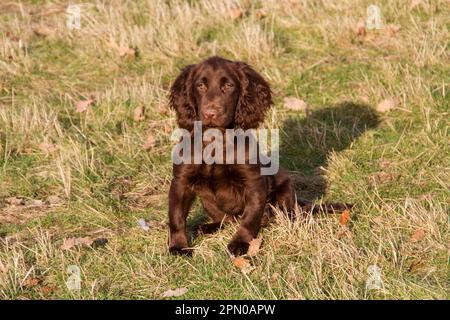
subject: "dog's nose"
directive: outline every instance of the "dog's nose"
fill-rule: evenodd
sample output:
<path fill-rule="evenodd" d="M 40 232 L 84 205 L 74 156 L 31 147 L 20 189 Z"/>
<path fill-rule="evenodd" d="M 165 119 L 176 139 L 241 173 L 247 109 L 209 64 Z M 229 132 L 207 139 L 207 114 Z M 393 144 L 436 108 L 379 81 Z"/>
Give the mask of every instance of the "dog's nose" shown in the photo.
<path fill-rule="evenodd" d="M 215 118 L 216 113 L 213 111 L 205 111 L 204 110 L 203 115 L 206 121 L 207 120 L 211 120 Z"/>

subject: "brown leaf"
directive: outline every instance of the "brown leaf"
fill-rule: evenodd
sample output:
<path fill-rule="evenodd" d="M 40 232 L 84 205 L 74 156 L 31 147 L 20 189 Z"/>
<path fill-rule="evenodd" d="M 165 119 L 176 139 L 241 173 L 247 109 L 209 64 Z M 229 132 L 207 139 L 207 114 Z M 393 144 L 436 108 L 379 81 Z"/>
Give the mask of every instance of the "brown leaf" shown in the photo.
<path fill-rule="evenodd" d="M 408 271 L 411 272 L 419 271 L 423 266 L 424 264 L 421 258 L 418 258 L 413 260 L 408 268 Z"/>
<path fill-rule="evenodd" d="M 280 274 L 278 272 L 274 272 L 276 273 L 273 273 L 270 279 L 271 281 L 275 281 L 278 280 L 279 276 L 280 278 Z"/>
<path fill-rule="evenodd" d="M 411 3 L 411 9 L 415 8 L 416 7 L 421 5 L 422 4 L 422 0 L 412 0 Z"/>
<path fill-rule="evenodd" d="M 425 236 L 425 231 L 422 229 L 417 229 L 412 235 L 410 239 L 410 241 L 414 243 L 417 242 L 421 241 Z"/>
<path fill-rule="evenodd" d="M 86 237 L 76 238 L 73 237 L 71 238 L 64 239 L 64 241 L 62 245 L 61 246 L 61 250 L 68 250 L 76 246 L 81 245 L 90 246 L 94 242 L 90 237 Z"/>
<path fill-rule="evenodd" d="M 233 265 L 238 268 L 240 269 L 249 264 L 250 264 L 248 260 L 242 257 L 237 257 L 233 259 Z"/>
<path fill-rule="evenodd" d="M 62 201 L 59 197 L 55 195 L 52 195 L 48 197 L 46 201 L 49 205 L 57 205 L 62 203 Z"/>
<path fill-rule="evenodd" d="M 229 11 L 229 15 L 232 20 L 235 20 L 241 18 L 243 15 L 243 11 L 239 8 L 234 8 Z"/>
<path fill-rule="evenodd" d="M 396 104 L 394 99 L 393 98 L 389 98 L 382 101 L 377 105 L 376 110 L 381 113 L 384 113 L 389 111 L 393 108 L 394 108 Z"/>
<path fill-rule="evenodd" d="M 134 48 L 131 48 L 127 46 L 123 46 L 119 45 L 112 39 L 111 38 L 107 46 L 114 50 L 118 53 L 120 57 L 128 56 L 133 57 L 135 57 L 137 52 L 136 51 Z"/>
<path fill-rule="evenodd" d="M 156 144 L 156 140 L 154 136 L 150 134 L 149 134 L 146 139 L 144 143 L 143 147 L 145 150 L 149 150 L 153 148 Z"/>
<path fill-rule="evenodd" d="M 285 97 L 284 100 L 284 107 L 287 109 L 295 111 L 303 111 L 303 112 L 307 111 L 308 107 L 307 103 L 304 101 L 294 97 Z"/>
<path fill-rule="evenodd" d="M 258 20 L 261 19 L 267 15 L 267 13 L 261 9 L 260 9 L 255 12 L 255 16 Z"/>
<path fill-rule="evenodd" d="M 56 287 L 51 285 L 45 285 L 40 288 L 40 289 L 43 295 L 48 295 L 56 291 Z"/>
<path fill-rule="evenodd" d="M 366 31 L 365 21 L 364 20 L 360 20 L 357 24 L 356 28 L 357 34 L 358 36 L 362 37 L 366 36 L 367 32 Z"/>
<path fill-rule="evenodd" d="M 25 203 L 27 206 L 37 207 L 45 205 L 43 204 L 45 203 L 41 200 L 37 199 L 29 199 L 31 200 L 26 200 Z"/>
<path fill-rule="evenodd" d="M 353 236 L 347 225 L 340 225 L 340 227 L 338 231 L 336 233 L 336 237 L 339 239 L 344 238 L 344 237 L 348 239 L 352 239 L 353 237 Z"/>
<path fill-rule="evenodd" d="M 381 172 L 374 173 L 374 174 L 370 176 L 370 181 L 371 185 L 380 184 L 389 183 L 393 181 L 398 178 L 398 175 L 394 173 L 381 171 Z"/>
<path fill-rule="evenodd" d="M 34 152 L 33 148 L 29 147 L 25 147 L 23 150 L 23 154 L 33 154 Z M 1 145 L 0 147 L 0 153 L 1 151 Z"/>
<path fill-rule="evenodd" d="M 243 257 L 236 257 L 234 258 L 233 259 L 233 265 L 239 269 L 243 274 L 248 274 L 255 269 L 255 267 L 251 265 L 249 261 Z"/>
<path fill-rule="evenodd" d="M 92 98 L 90 98 L 86 100 L 80 100 L 75 103 L 75 108 L 77 113 L 82 113 L 88 111 L 91 107 L 92 103 L 93 105 L 94 99 Z"/>
<path fill-rule="evenodd" d="M 393 24 L 389 25 L 387 29 L 390 36 L 394 36 L 401 28 L 401 26 L 399 25 L 391 25 Z"/>
<path fill-rule="evenodd" d="M 23 286 L 24 286 L 29 288 L 37 286 L 41 281 L 40 279 L 34 278 L 28 278 L 24 280 Z"/>
<path fill-rule="evenodd" d="M 38 147 L 41 151 L 47 154 L 52 153 L 58 150 L 58 148 L 50 139 L 46 138 L 45 137 L 44 141 L 39 144 Z"/>
<path fill-rule="evenodd" d="M 181 287 L 183 288 L 170 289 L 166 291 L 162 294 L 162 297 L 166 298 L 169 297 L 177 297 L 185 294 L 188 290 L 186 287 Z"/>
<path fill-rule="evenodd" d="M 262 241 L 262 239 L 260 238 L 254 238 L 254 239 L 250 241 L 249 248 L 247 254 L 249 256 L 254 256 L 259 252 Z"/>
<path fill-rule="evenodd" d="M 350 211 L 347 209 L 345 209 L 342 213 L 339 220 L 340 225 L 347 225 L 350 219 Z"/>
<path fill-rule="evenodd" d="M 9 267 L 4 265 L 1 260 L 0 262 L 0 273 L 6 274 L 9 271 Z"/>
<path fill-rule="evenodd" d="M 75 246 L 76 244 L 75 238 L 67 238 L 69 239 L 64 239 L 63 244 L 61 246 L 61 250 L 68 250 Z"/>
<path fill-rule="evenodd" d="M 145 120 L 145 107 L 143 106 L 138 106 L 134 111 L 133 119 L 135 122 L 139 122 Z"/>
<path fill-rule="evenodd" d="M 6 198 L 5 201 L 8 205 L 14 206 L 18 206 L 26 204 L 22 198 L 12 197 L 8 197 L 10 198 Z"/>
<path fill-rule="evenodd" d="M 128 56 L 133 57 L 137 56 L 136 55 L 136 50 L 133 48 L 120 46 L 118 52 L 120 57 Z"/>
<path fill-rule="evenodd" d="M 51 36 L 54 32 L 55 31 L 51 29 L 48 27 L 44 26 L 40 25 L 42 26 L 35 26 L 33 29 L 33 31 L 36 35 L 40 36 L 45 37 Z"/>

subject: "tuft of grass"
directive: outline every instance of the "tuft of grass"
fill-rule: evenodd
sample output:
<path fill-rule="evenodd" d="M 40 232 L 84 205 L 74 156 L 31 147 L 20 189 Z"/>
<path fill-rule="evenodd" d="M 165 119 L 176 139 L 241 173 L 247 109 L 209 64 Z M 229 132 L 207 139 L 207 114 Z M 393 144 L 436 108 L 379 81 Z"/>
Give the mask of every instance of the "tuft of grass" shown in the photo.
<path fill-rule="evenodd" d="M 423 1 L 414 8 L 404 1 L 380 1 L 383 29 L 369 30 L 365 38 L 356 34 L 357 21 L 366 18 L 367 1 L 352 1 L 239 1 L 122 1 L 106 2 L 91 0 L 81 4 L 81 30 L 68 30 L 64 5 L 57 1 L 28 1 L 0 4 L 0 299 L 159 299 L 168 288 L 187 287 L 189 292 L 179 298 L 196 299 L 449 299 L 449 181 L 449 56 L 448 3 L 440 0 Z M 171 133 L 176 126 L 174 114 L 166 108 L 168 89 L 181 67 L 217 53 L 231 59 L 247 61 L 269 80 L 275 94 L 275 104 L 264 125 L 281 131 L 281 164 L 290 171 L 299 196 L 310 200 L 354 203 L 349 224 L 341 226 L 337 215 L 317 215 L 290 222 L 282 212 L 278 212 L 276 221 L 262 231 L 263 246 L 256 256 L 248 258 L 255 269 L 246 276 L 233 266 L 225 247 L 238 225 L 231 225 L 213 235 L 192 237 L 193 258 L 171 257 L 167 251 L 167 195 L 171 174 Z M 65 238 L 85 237 L 109 239 L 105 246 L 60 249 Z M 308 102 L 308 113 L 288 112 L 282 105 L 284 96 L 295 96 Z M 66 284 L 71 264 L 80 269 L 81 290 L 69 290 Z M 197 201 L 189 217 L 189 230 L 206 219 Z M 382 100 L 393 97 L 397 106 L 388 113 L 378 113 L 375 107 Z M 76 113 L 74 104 L 92 96 L 95 100 L 89 113 Z M 379 289 L 367 288 L 374 265 L 381 271 Z M 121 57 L 110 43 L 138 50 L 136 57 Z M 134 109 L 145 106 L 145 121 L 133 121 Z M 156 145 L 148 151 L 142 148 L 148 136 L 155 137 Z M 150 232 L 144 232 L 136 222 L 143 217 L 150 224 Z M 41 25 L 52 32 L 43 37 L 32 30 Z M 25 200 L 26 205 L 11 205 L 11 196 Z M 242 16 L 233 20 L 230 10 L 242 10 Z M 32 200 L 43 200 L 43 205 L 29 205 Z M 424 238 L 412 240 L 418 229 Z M 59 203 L 50 203 L 50 196 L 58 196 Z M 394 33 L 389 31 L 393 24 L 401 28 Z M 30 285 L 30 279 L 37 279 L 37 285 Z"/>

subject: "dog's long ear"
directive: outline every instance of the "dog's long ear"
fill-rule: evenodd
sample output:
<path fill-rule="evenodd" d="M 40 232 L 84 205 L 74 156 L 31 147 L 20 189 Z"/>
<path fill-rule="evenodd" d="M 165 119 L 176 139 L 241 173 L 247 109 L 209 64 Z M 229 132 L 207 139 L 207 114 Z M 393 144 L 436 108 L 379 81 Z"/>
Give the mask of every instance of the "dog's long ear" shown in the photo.
<path fill-rule="evenodd" d="M 272 104 L 271 94 L 271 90 L 268 83 L 254 69 L 244 62 L 235 62 L 235 64 L 240 81 L 240 95 L 236 109 L 235 116 L 235 126 L 244 129 L 255 128 L 264 120 L 266 112 Z"/>
<path fill-rule="evenodd" d="M 177 122 L 180 128 L 191 130 L 193 127 L 193 122 L 198 119 L 197 110 L 194 99 L 192 91 L 192 85 L 193 79 L 192 75 L 196 65 L 190 65 L 183 68 L 183 69 L 174 82 L 170 90 L 169 101 L 169 107 L 176 111 L 177 118 Z"/>

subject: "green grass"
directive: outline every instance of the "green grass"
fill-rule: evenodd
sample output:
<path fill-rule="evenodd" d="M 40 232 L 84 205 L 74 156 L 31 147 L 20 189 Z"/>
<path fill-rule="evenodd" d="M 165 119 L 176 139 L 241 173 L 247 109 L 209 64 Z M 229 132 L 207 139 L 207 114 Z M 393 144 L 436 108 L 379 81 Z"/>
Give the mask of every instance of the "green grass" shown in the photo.
<path fill-rule="evenodd" d="M 364 38 L 356 34 L 357 21 L 365 18 L 368 2 L 336 2 L 240 1 L 238 6 L 245 11 L 241 18 L 232 19 L 229 14 L 234 2 L 118 1 L 113 7 L 94 0 L 82 4 L 82 29 L 70 31 L 65 26 L 64 4 L 50 1 L 23 1 L 23 11 L 16 5 L 0 5 L 0 205 L 0 299 L 149 299 L 159 299 L 166 290 L 185 286 L 189 291 L 179 298 L 200 299 L 449 299 L 450 280 L 449 187 L 450 180 L 449 123 L 449 5 L 444 1 L 424 1 L 413 9 L 407 1 L 380 1 L 385 29 L 369 31 Z M 340 227 L 338 215 L 308 217 L 292 223 L 280 212 L 276 221 L 262 231 L 263 246 L 256 256 L 248 258 L 256 268 L 246 276 L 235 268 L 225 248 L 237 225 L 231 225 L 213 235 L 192 237 L 193 258 L 170 257 L 167 246 L 167 196 L 171 175 L 171 134 L 176 126 L 174 113 L 167 109 L 168 89 L 182 67 L 214 54 L 249 62 L 273 85 L 275 105 L 264 125 L 281 131 L 280 163 L 290 171 L 299 196 L 313 200 L 354 203 L 348 227 Z M 65 238 L 86 236 L 109 239 L 105 246 L 60 249 Z M 44 200 L 57 195 L 62 203 L 35 207 L 9 205 L 9 197 Z M 66 285 L 68 265 L 77 265 L 81 271 L 81 291 L 70 291 Z M 308 113 L 289 111 L 283 107 L 283 97 L 295 96 L 309 103 Z M 369 265 L 379 266 L 384 289 L 366 290 Z M 137 57 L 121 56 L 108 44 L 112 38 L 118 45 L 138 48 Z M 96 97 L 90 113 L 76 113 L 74 103 L 92 96 Z M 206 218 L 197 202 L 189 216 L 189 230 Z M 396 100 L 396 107 L 387 113 L 376 112 L 376 105 L 390 96 Z M 134 122 L 133 113 L 138 106 L 145 106 L 145 121 Z M 43 38 L 32 31 L 39 24 L 54 32 Z M 142 147 L 149 134 L 156 138 L 156 145 L 148 151 Z M 142 217 L 152 225 L 146 234 L 136 223 Z M 57 149 L 48 153 L 40 144 L 50 140 Z M 424 238 L 416 242 L 410 239 L 417 230 L 424 230 Z M 60 7 L 63 11 L 35 17 L 32 12 L 49 12 Z M 397 33 L 389 34 L 389 24 L 401 26 Z M 29 285 L 29 279 L 39 279 L 38 285 Z"/>

